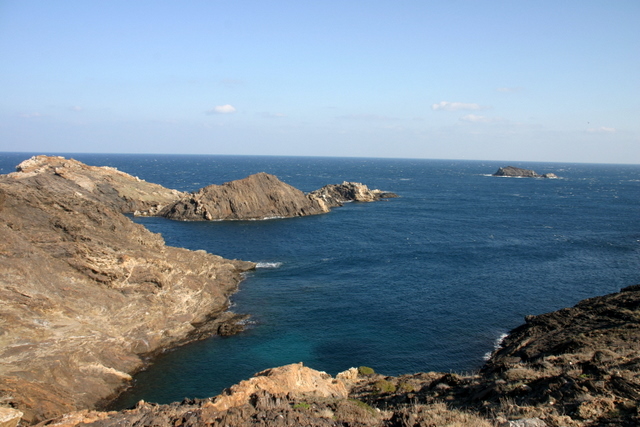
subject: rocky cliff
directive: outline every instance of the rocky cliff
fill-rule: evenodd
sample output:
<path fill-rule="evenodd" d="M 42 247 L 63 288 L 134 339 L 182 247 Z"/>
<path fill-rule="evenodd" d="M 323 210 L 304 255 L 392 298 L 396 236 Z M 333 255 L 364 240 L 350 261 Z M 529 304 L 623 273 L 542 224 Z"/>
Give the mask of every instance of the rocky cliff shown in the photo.
<path fill-rule="evenodd" d="M 558 178 L 554 173 L 548 173 L 541 175 L 532 170 L 519 168 L 510 166 L 499 168 L 492 176 L 509 177 L 521 177 L 544 178 Z"/>
<path fill-rule="evenodd" d="M 483 427 L 638 426 L 640 422 L 638 407 L 640 393 L 640 285 L 626 288 L 617 293 L 585 300 L 574 307 L 538 316 L 528 316 L 525 325 L 515 328 L 479 373 L 465 375 L 433 372 L 390 377 L 376 374 L 369 368 L 352 368 L 333 377 L 297 364 L 266 370 L 212 398 L 164 405 L 140 403 L 134 409 L 117 412 L 86 411 L 73 413 L 52 422 L 51 426 L 74 426 L 85 423 L 99 427 L 144 425 L 165 426 L 301 426 L 470 426 Z"/>
<path fill-rule="evenodd" d="M 207 324 L 209 330 L 216 332 L 215 324 L 233 316 L 225 313 L 230 294 L 236 290 L 242 271 L 253 268 L 255 264 L 224 259 L 214 255 L 166 246 L 161 238 L 121 214 L 137 210 L 155 210 L 178 197 L 180 193 L 150 184 L 110 168 L 96 168 L 60 158 L 38 157 L 20 164 L 18 172 L 0 177 L 0 403 L 20 408 L 27 423 L 79 409 L 93 407 L 97 402 L 110 396 L 130 378 L 130 374 L 143 366 L 145 356 L 197 337 L 200 325 Z"/>
<path fill-rule="evenodd" d="M 346 182 L 336 185 L 329 185 L 307 194 L 281 181 L 275 176 L 264 173 L 258 173 L 243 179 L 229 182 L 221 185 L 210 185 L 190 194 L 185 195 L 179 200 L 169 205 L 158 214 L 169 219 L 194 221 L 201 220 L 244 220 L 294 217 L 320 214 L 329 212 L 331 208 L 339 206 L 348 201 L 369 202 L 391 197 L 398 197 L 394 194 L 377 190 L 370 190 L 365 184 Z"/>

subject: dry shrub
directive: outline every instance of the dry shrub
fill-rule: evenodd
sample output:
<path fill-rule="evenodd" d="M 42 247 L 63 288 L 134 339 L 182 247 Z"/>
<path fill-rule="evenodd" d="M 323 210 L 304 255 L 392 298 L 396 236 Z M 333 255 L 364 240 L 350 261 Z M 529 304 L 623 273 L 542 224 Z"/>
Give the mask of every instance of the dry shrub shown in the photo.
<path fill-rule="evenodd" d="M 477 415 L 459 410 L 449 409 L 445 403 L 436 403 L 429 405 L 421 405 L 423 404 L 414 405 L 397 412 L 395 416 L 395 420 L 401 426 L 413 426 L 418 425 L 422 427 L 466 427 L 470 426 L 481 427 L 493 427 L 493 423 Z"/>

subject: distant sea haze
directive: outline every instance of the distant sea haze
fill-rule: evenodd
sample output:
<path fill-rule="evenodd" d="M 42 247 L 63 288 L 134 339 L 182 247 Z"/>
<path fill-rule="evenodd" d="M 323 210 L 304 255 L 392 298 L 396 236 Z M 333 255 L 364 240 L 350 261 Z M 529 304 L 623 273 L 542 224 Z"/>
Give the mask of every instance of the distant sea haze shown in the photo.
<path fill-rule="evenodd" d="M 95 166 L 112 166 L 146 180 L 189 192 L 210 184 L 219 184 L 259 172 L 267 172 L 306 192 L 331 184 L 354 181 L 397 194 L 401 197 L 373 203 L 350 203 L 325 215 L 260 221 L 186 222 L 154 218 L 133 219 L 163 236 L 168 244 L 258 262 L 257 270 L 249 274 L 232 300 L 232 311 L 252 314 L 248 331 L 232 337 L 216 337 L 165 353 L 147 370 L 137 375 L 133 389 L 123 395 L 114 407 L 129 407 L 141 399 L 160 403 L 218 394 L 221 390 L 266 368 L 297 362 L 333 374 L 353 366 L 367 365 L 388 376 L 421 371 L 466 371 L 479 368 L 504 333 L 524 322 L 524 315 L 548 312 L 640 282 L 640 165 L 508 163 L 515 166 L 558 175 L 559 179 L 515 179 L 490 177 L 505 162 L 334 158 L 78 154 L 71 157 Z M 0 153 L 0 172 L 7 173 L 31 154 Z"/>

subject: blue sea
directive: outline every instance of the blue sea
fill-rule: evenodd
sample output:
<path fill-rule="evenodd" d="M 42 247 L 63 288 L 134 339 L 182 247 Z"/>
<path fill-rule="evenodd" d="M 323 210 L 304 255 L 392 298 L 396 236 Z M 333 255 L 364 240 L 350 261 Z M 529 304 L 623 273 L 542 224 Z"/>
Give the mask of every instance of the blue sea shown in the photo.
<path fill-rule="evenodd" d="M 478 369 L 504 333 L 523 323 L 524 315 L 543 313 L 572 305 L 585 298 L 618 291 L 622 287 L 640 283 L 640 165 L 571 164 L 486 161 L 228 156 L 65 154 L 91 165 L 114 167 L 151 182 L 188 192 L 265 171 L 306 192 L 334 183 L 354 180 L 401 196 L 375 203 L 350 203 L 327 214 L 302 218 L 223 222 L 179 222 L 157 218 L 133 218 L 153 232 L 162 234 L 167 244 L 257 262 L 259 268 L 248 274 L 232 300 L 232 311 L 252 314 L 247 331 L 232 337 L 215 337 L 164 353 L 134 379 L 133 387 L 114 404 L 115 408 L 129 407 L 141 399 L 163 403 L 189 398 L 214 396 L 229 386 L 266 368 L 302 361 L 307 366 L 333 374 L 354 366 L 367 365 L 386 376 L 430 370 L 463 372 Z M 557 174 L 559 179 L 500 178 L 489 176 L 500 167 L 509 165 Z M 0 173 L 8 173 L 29 154 L 0 153 Z"/>

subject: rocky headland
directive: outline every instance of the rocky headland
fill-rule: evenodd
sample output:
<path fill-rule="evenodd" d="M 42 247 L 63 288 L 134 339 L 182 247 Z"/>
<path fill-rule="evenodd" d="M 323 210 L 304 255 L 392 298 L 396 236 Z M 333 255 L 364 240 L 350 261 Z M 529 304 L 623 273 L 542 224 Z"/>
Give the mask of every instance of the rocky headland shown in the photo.
<path fill-rule="evenodd" d="M 495 176 L 502 177 L 537 178 L 548 178 L 552 179 L 559 178 L 553 173 L 548 173 L 540 175 L 536 172 L 532 170 L 519 168 L 511 166 L 501 167 L 492 175 Z"/>
<path fill-rule="evenodd" d="M 229 182 L 221 185 L 210 185 L 195 192 L 184 195 L 178 200 L 158 212 L 159 215 L 169 219 L 194 221 L 209 220 L 247 220 L 296 217 L 321 214 L 329 212 L 331 208 L 340 206 L 344 203 L 350 201 L 369 202 L 376 201 L 382 198 L 397 197 L 397 195 L 379 190 L 371 190 L 364 184 L 347 182 L 335 185 L 329 185 L 307 194 L 279 180 L 276 176 L 265 173 L 258 173 L 243 179 Z"/>

